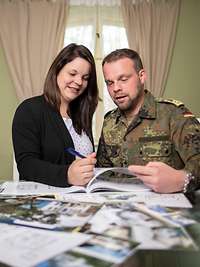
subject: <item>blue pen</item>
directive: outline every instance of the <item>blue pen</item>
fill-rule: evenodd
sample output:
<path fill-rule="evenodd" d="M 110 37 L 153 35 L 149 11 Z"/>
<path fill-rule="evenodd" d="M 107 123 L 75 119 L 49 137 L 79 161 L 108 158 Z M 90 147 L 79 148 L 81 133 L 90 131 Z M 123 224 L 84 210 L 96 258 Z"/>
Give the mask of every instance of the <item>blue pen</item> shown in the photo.
<path fill-rule="evenodd" d="M 76 156 L 80 158 L 87 158 L 85 156 L 81 154 L 73 148 L 69 147 L 70 148 L 66 148 L 66 152 L 70 153 L 71 155 Z"/>

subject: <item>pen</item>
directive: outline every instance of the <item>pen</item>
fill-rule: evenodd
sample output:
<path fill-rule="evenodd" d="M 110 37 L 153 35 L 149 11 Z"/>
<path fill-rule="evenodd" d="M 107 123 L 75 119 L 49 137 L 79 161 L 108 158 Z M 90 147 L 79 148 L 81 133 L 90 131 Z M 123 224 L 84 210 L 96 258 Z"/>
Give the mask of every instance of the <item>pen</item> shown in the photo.
<path fill-rule="evenodd" d="M 80 158 L 87 158 L 85 156 L 81 154 L 73 148 L 69 147 L 70 148 L 66 148 L 66 152 L 70 153 L 71 155 L 76 156 Z"/>

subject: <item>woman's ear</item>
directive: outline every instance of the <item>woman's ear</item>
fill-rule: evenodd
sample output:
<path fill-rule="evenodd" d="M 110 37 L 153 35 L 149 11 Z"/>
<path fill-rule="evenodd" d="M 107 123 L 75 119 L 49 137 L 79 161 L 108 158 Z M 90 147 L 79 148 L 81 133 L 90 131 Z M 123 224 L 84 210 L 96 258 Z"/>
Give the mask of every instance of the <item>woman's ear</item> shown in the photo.
<path fill-rule="evenodd" d="M 146 80 L 146 73 L 144 69 L 141 69 L 138 74 L 140 80 L 143 85 Z"/>

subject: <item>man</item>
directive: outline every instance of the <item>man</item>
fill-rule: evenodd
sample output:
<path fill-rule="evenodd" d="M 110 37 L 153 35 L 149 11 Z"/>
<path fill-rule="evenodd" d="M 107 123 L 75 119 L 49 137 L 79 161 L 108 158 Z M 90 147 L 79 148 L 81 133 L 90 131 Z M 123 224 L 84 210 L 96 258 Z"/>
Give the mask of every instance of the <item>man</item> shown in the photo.
<path fill-rule="evenodd" d="M 112 99 L 118 108 L 105 114 L 104 122 L 97 153 L 97 158 L 98 166 L 104 167 L 123 166 L 129 166 L 129 170 L 139 177 L 145 184 L 157 192 L 164 193 L 183 191 L 184 193 L 192 191 L 200 187 L 200 125 L 191 112 L 179 101 L 156 98 L 148 91 L 144 89 L 146 74 L 139 56 L 136 52 L 130 49 L 121 49 L 114 51 L 104 58 L 102 65 L 106 84 L 110 95 Z"/>

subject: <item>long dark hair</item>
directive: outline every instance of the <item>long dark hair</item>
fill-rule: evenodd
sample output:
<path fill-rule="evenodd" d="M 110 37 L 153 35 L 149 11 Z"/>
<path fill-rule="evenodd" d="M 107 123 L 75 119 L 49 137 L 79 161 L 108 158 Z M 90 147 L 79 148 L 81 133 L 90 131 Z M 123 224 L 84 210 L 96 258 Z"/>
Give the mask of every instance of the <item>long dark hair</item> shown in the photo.
<path fill-rule="evenodd" d="M 60 111 L 61 99 L 60 91 L 57 82 L 57 77 L 60 71 L 65 65 L 73 60 L 78 57 L 82 58 L 90 63 L 90 74 L 87 87 L 81 95 L 72 101 L 69 105 L 69 112 L 75 129 L 78 134 L 81 134 L 84 130 L 91 139 L 92 137 L 92 118 L 97 106 L 98 102 L 98 90 L 95 64 L 93 56 L 89 50 L 89 49 L 82 45 L 78 45 L 73 43 L 64 48 L 57 56 L 53 62 L 47 74 L 44 86 L 44 95 L 47 102 L 54 108 L 58 111 Z"/>

